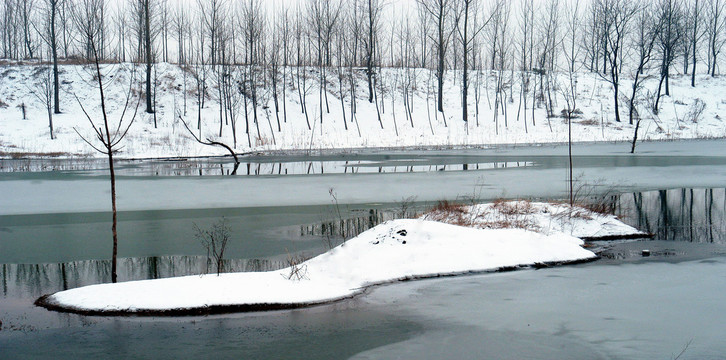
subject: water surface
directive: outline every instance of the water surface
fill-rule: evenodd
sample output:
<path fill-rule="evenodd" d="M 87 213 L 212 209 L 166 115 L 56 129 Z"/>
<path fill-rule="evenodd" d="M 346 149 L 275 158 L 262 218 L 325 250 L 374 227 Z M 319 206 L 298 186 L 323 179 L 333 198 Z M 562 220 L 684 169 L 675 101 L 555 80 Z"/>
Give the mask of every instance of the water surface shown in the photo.
<path fill-rule="evenodd" d="M 626 222 L 657 235 L 655 240 L 593 244 L 604 258 L 594 263 L 570 267 L 416 282 L 378 287 L 353 300 L 302 310 L 180 318 L 112 318 L 59 314 L 34 307 L 31 302 L 42 294 L 109 280 L 110 224 L 108 179 L 103 161 L 1 161 L 0 182 L 0 302 L 0 350 L 8 358 L 155 357 L 332 358 L 483 358 L 591 358 L 595 359 L 670 358 L 692 340 L 683 358 L 720 358 L 726 351 L 722 345 L 726 263 L 725 210 L 726 147 L 721 140 L 641 144 L 636 155 L 630 155 L 626 144 L 576 145 L 575 164 L 582 196 L 607 201 Z M 227 254 L 231 271 L 261 271 L 282 267 L 288 252 L 311 256 L 325 251 L 330 233 L 338 233 L 341 217 L 347 229 L 361 230 L 399 212 L 401 200 L 415 196 L 416 206 L 426 207 L 441 199 L 564 198 L 566 194 L 567 160 L 565 146 L 422 151 L 372 151 L 333 155 L 285 155 L 249 157 L 235 170 L 227 159 L 122 161 L 119 172 L 120 244 L 120 278 L 126 280 L 197 274 L 207 271 L 205 251 L 193 234 L 193 224 L 205 227 L 225 216 L 235 234 Z M 651 257 L 641 257 L 643 249 L 651 250 Z"/>

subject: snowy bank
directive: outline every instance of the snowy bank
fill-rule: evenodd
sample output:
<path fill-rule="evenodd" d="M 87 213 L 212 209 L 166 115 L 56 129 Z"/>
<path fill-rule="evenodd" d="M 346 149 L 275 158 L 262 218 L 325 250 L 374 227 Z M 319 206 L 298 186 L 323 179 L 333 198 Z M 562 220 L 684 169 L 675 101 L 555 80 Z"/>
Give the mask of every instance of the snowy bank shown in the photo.
<path fill-rule="evenodd" d="M 278 271 L 193 276 L 88 286 L 60 292 L 40 298 L 37 303 L 50 309 L 88 314 L 131 314 L 150 315 L 197 314 L 294 308 L 330 302 L 354 296 L 362 292 L 369 286 L 403 280 L 509 269 L 520 267 L 572 263 L 595 259 L 597 255 L 581 247 L 585 243 L 576 237 L 553 230 L 549 234 L 522 229 L 486 229 L 466 227 L 419 219 L 388 221 L 319 256 Z M 624 225 L 609 228 L 608 233 L 638 231 Z M 600 223 L 606 228 L 605 223 L 592 220 L 591 224 Z"/>
<path fill-rule="evenodd" d="M 509 100 L 500 105 L 507 110 L 498 116 L 490 103 L 495 98 L 496 72 L 473 72 L 469 107 L 470 123 L 463 122 L 458 71 L 447 71 L 444 78 L 443 114 L 437 111 L 432 70 L 414 69 L 407 76 L 401 68 L 382 68 L 380 74 L 381 97 L 378 106 L 368 102 L 366 91 L 358 91 L 353 103 L 347 81 L 342 91 L 332 84 L 321 92 L 316 86 L 319 73 L 313 68 L 302 68 L 303 77 L 310 78 L 303 94 L 289 80 L 284 92 L 279 88 L 279 108 L 275 108 L 270 86 L 261 87 L 257 117 L 250 108 L 246 114 L 259 120 L 246 122 L 244 106 L 235 109 L 236 121 L 221 120 L 219 103 L 213 83 L 202 108 L 198 108 L 194 71 L 171 64 L 156 64 L 156 115 L 143 112 L 143 105 L 121 146 L 118 158 L 145 158 L 226 155 L 226 149 L 201 145 L 195 141 L 179 120 L 180 114 L 201 138 L 224 142 L 240 153 L 321 149 L 484 146 L 498 144 L 562 143 L 568 140 L 568 122 L 557 116 L 566 105 L 560 90 L 552 92 L 553 114 L 548 114 L 542 104 L 521 103 L 519 80 L 507 85 Z M 82 103 L 96 123 L 101 119 L 100 100 L 93 72 L 85 65 L 60 65 L 62 114 L 54 115 L 53 122 L 55 139 L 51 139 L 47 111 L 43 102 L 36 98 L 43 68 L 36 65 L 0 65 L 0 157 L 104 157 L 82 141 L 77 131 L 87 139 L 94 139 L 95 135 L 78 102 Z M 638 110 L 642 120 L 638 138 L 643 140 L 726 137 L 726 125 L 723 121 L 724 104 L 721 96 L 726 88 L 726 77 L 697 76 L 697 88 L 690 87 L 690 76 L 673 76 L 670 84 L 672 95 L 662 98 L 661 111 L 656 115 L 647 110 L 648 99 L 638 99 Z M 572 121 L 572 140 L 578 142 L 607 141 L 627 141 L 632 139 L 635 127 L 626 121 L 619 123 L 614 120 L 613 88 L 597 74 L 578 73 L 578 118 Z M 103 64 L 107 110 L 114 127 L 123 112 L 129 83 L 140 85 L 143 80 L 141 66 L 125 64 Z M 366 89 L 365 69 L 355 69 L 354 81 L 358 89 Z M 658 79 L 647 79 L 642 93 L 655 93 Z M 329 107 L 320 108 L 320 94 L 325 94 Z M 558 74 L 553 81 L 559 85 L 566 81 L 564 74 Z M 410 88 L 404 87 L 401 78 L 411 75 Z M 297 68 L 283 68 L 280 72 L 299 73 Z M 621 116 L 627 118 L 627 107 L 621 105 Z M 329 79 L 337 78 L 336 71 L 329 70 Z M 521 74 L 506 72 L 514 79 L 519 79 Z M 233 68 L 233 73 L 239 75 L 243 68 Z M 475 87 L 482 96 L 476 102 Z M 354 102 L 356 111 L 351 117 L 350 109 Z M 628 88 L 629 82 L 624 78 L 622 88 Z"/>

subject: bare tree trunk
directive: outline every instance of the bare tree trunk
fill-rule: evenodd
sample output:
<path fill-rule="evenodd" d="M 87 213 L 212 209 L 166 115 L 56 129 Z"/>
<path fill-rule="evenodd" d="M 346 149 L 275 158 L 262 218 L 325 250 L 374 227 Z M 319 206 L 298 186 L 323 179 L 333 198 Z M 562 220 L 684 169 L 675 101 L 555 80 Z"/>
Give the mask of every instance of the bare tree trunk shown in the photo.
<path fill-rule="evenodd" d="M 150 29 L 150 11 L 149 4 L 150 0 L 144 0 L 144 26 L 145 40 L 146 74 L 146 113 L 154 113 L 154 108 L 152 100 L 151 78 L 152 66 L 151 36 Z"/>
<path fill-rule="evenodd" d="M 54 97 L 54 114 L 60 114 L 59 83 L 58 56 L 57 48 L 56 31 L 56 26 L 57 4 L 58 0 L 51 0 L 50 3 L 51 7 L 51 11 L 50 38 L 53 61 L 53 81 L 54 87 L 53 91 Z"/>
<path fill-rule="evenodd" d="M 698 40 L 701 36 L 698 25 L 701 15 L 700 16 L 699 0 L 695 0 L 693 16 L 693 24 L 691 44 L 692 48 L 691 50 L 692 54 L 692 62 L 691 85 L 693 87 L 695 87 L 696 68 L 697 56 L 697 48 Z"/>

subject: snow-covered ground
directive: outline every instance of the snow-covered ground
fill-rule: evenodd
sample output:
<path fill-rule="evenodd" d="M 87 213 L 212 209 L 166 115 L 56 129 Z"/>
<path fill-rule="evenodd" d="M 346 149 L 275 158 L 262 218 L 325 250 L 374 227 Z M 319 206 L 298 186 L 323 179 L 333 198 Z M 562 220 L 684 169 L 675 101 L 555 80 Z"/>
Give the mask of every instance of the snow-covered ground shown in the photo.
<path fill-rule="evenodd" d="M 253 123 L 251 110 L 247 137 L 243 101 L 236 105 L 235 142 L 231 122 L 222 122 L 221 135 L 219 102 L 213 74 L 208 75 L 208 97 L 201 112 L 201 135 L 235 146 L 238 153 L 277 150 L 342 149 L 368 147 L 486 146 L 492 144 L 516 144 L 567 142 L 567 123 L 562 117 L 547 118 L 543 104 L 538 104 L 532 117 L 532 92 L 524 105 L 520 100 L 520 73 L 503 72 L 505 105 L 494 120 L 496 72 L 472 73 L 471 80 L 468 127 L 461 119 L 460 71 L 447 71 L 444 94 L 445 117 L 435 110 L 435 77 L 430 70 L 385 68 L 381 72 L 378 108 L 367 100 L 367 88 L 363 69 L 355 69 L 357 116 L 350 117 L 350 82 L 342 82 L 343 102 L 337 75 L 331 68 L 328 74 L 327 96 L 322 99 L 322 123 L 317 69 L 308 67 L 300 71 L 308 77 L 305 86 L 297 86 L 297 68 L 284 69 L 286 84 L 283 97 L 281 74 L 278 79 L 280 96 L 278 124 L 270 85 L 259 87 L 258 124 Z M 44 103 L 35 96 L 41 73 L 39 65 L 0 65 L 0 156 L 102 156 L 81 140 L 75 129 L 89 139 L 93 139 L 93 132 L 79 104 L 80 100 L 95 122 L 100 121 L 100 103 L 91 68 L 86 65 L 61 65 L 61 114 L 54 116 L 55 141 L 50 139 L 47 114 Z M 143 101 L 118 156 L 128 158 L 224 155 L 226 150 L 197 144 L 179 120 L 178 113 L 197 131 L 198 113 L 194 69 L 186 72 L 176 65 L 162 63 L 156 66 L 156 128 L 153 115 L 146 113 Z M 644 121 L 641 125 L 639 139 L 647 140 L 716 137 L 726 136 L 722 113 L 726 108 L 722 95 L 726 89 L 726 78 L 698 76 L 696 88 L 690 88 L 689 78 L 675 75 L 671 81 L 671 96 L 663 97 L 658 116 L 648 110 L 657 83 L 653 78 L 647 81 L 638 102 L 638 110 Z M 635 126 L 627 124 L 627 101 L 621 101 L 622 123 L 615 122 L 611 86 L 595 74 L 580 72 L 577 76 L 577 107 L 582 113 L 573 123 L 573 141 L 605 141 L 630 140 Z M 108 104 L 112 126 L 120 118 L 134 66 L 130 64 L 104 64 L 103 69 Z M 566 77 L 562 73 L 553 82 L 553 108 L 557 114 L 566 107 L 562 95 Z M 137 68 L 131 105 L 135 108 L 143 78 L 141 68 Z M 305 94 L 308 117 L 301 112 L 300 95 Z M 629 96 L 629 83 L 623 80 L 620 97 Z M 409 93 L 410 117 L 404 105 L 404 91 Z M 24 104 L 27 113 L 25 120 L 21 109 Z M 125 122 L 131 117 L 127 111 Z"/>
<path fill-rule="evenodd" d="M 375 227 L 319 256 L 278 271 L 195 276 L 95 285 L 63 291 L 41 299 L 41 303 L 50 308 L 91 313 L 173 313 L 271 309 L 302 306 L 327 302 L 350 297 L 362 292 L 368 286 L 401 280 L 495 270 L 521 266 L 566 263 L 594 259 L 597 255 L 581 247 L 585 243 L 580 239 L 553 229 L 547 233 L 516 228 L 502 229 L 488 229 L 460 226 L 419 219 L 391 220 Z M 609 234 L 630 235 L 638 231 L 623 224 L 613 225 L 618 220 L 587 216 L 572 217 L 573 228 L 584 229 L 585 233 L 600 232 L 595 227 L 607 228 Z M 536 217 L 544 220 L 548 216 L 543 213 Z M 549 213 L 552 222 L 555 213 Z"/>
<path fill-rule="evenodd" d="M 593 240 L 617 237 L 622 238 L 624 234 L 643 237 L 648 235 L 620 221 L 614 215 L 595 212 L 576 206 L 572 207 L 567 204 L 544 203 L 524 201 L 499 201 L 492 203 L 469 205 L 452 205 L 450 210 L 440 209 L 435 209 L 423 215 L 421 219 L 430 220 L 471 227 L 485 229 L 512 228 L 522 228 L 545 234 L 562 233 L 583 239 Z"/>

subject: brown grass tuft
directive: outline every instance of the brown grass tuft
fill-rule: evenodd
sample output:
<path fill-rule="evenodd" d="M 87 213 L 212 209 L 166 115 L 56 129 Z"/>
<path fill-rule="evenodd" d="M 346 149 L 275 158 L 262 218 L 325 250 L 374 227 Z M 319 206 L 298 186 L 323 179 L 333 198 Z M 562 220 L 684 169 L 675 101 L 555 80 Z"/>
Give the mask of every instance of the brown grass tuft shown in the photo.
<path fill-rule="evenodd" d="M 472 226 L 471 219 L 467 216 L 466 210 L 466 206 L 462 204 L 448 201 L 449 200 L 441 200 L 436 205 L 426 212 L 426 215 L 430 220 L 437 221 L 460 226 Z"/>
<path fill-rule="evenodd" d="M 495 200 L 492 204 L 492 208 L 499 212 L 501 214 L 506 216 L 521 215 L 529 215 L 534 213 L 535 211 L 530 201 L 525 200 L 513 201 L 509 201 L 500 198 Z"/>
<path fill-rule="evenodd" d="M 437 203 L 434 207 L 429 210 L 429 212 L 443 212 L 450 213 L 455 212 L 464 213 L 464 205 L 459 203 L 453 202 L 446 200 L 442 200 Z"/>
<path fill-rule="evenodd" d="M 541 229 L 531 220 L 523 218 L 506 218 L 501 220 L 490 221 L 483 223 L 481 227 L 485 228 L 494 229 L 522 229 L 531 231 L 535 232 L 539 232 Z"/>

